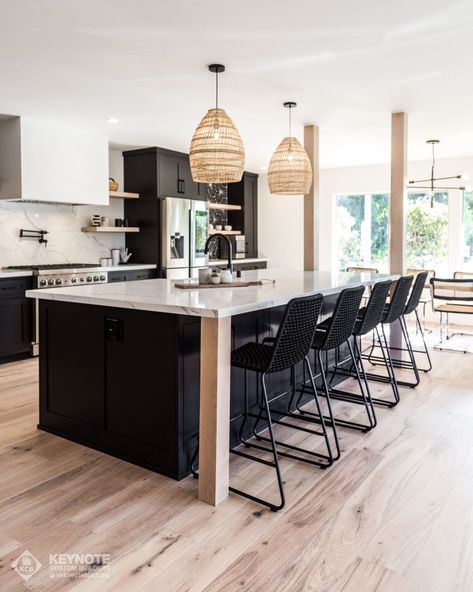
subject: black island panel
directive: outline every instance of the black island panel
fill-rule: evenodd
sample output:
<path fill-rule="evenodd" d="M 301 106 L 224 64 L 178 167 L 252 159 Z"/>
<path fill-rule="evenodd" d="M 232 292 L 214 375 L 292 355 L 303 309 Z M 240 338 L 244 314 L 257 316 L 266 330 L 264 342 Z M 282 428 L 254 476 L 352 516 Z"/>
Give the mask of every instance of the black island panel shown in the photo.
<path fill-rule="evenodd" d="M 199 317 L 42 300 L 40 304 L 40 334 L 42 355 L 40 359 L 40 415 L 39 428 L 73 440 L 174 478 L 181 479 L 189 474 L 189 464 L 197 444 L 199 419 L 200 357 L 200 321 Z M 266 336 L 275 335 L 285 307 L 277 307 L 235 316 L 232 320 L 231 347 L 236 348 L 249 341 L 262 341 Z M 245 385 L 243 369 L 231 368 L 231 417 L 238 417 L 243 410 Z M 271 393 L 288 392 L 278 403 L 284 405 L 290 395 L 290 371 L 269 375 L 268 385 Z M 248 373 L 248 395 L 250 405 L 256 412 L 260 385 L 256 373 Z M 325 299 L 323 314 L 331 313 L 336 299 L 336 295 Z M 231 424 L 231 438 L 234 443 L 240 424 L 238 419 Z M 303 381 L 302 367 L 297 372 L 297 381 Z"/>

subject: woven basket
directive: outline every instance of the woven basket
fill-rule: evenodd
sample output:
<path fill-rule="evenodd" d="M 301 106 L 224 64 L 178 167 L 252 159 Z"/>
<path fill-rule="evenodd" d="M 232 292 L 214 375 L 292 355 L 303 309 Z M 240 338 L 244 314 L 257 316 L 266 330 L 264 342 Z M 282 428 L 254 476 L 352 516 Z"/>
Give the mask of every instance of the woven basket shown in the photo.
<path fill-rule="evenodd" d="M 110 177 L 109 180 L 109 191 L 114 192 L 118 191 L 119 185 L 114 179 Z"/>
<path fill-rule="evenodd" d="M 271 159 L 268 171 L 268 181 L 270 192 L 274 194 L 291 195 L 298 195 L 307 194 L 310 190 L 312 183 L 312 169 L 310 161 L 306 152 L 296 137 L 285 137 L 276 149 Z"/>
<path fill-rule="evenodd" d="M 211 183 L 226 183 L 237 182 L 241 180 L 244 168 L 245 150 L 240 135 L 232 120 L 223 109 L 210 109 L 204 117 L 195 131 L 190 145 L 190 165 L 194 182 Z"/>

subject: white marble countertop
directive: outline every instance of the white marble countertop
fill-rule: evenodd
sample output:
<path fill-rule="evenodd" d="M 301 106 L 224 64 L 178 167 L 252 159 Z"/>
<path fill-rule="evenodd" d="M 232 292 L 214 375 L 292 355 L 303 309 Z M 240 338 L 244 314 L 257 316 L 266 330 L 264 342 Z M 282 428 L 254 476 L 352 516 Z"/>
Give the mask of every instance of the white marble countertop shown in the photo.
<path fill-rule="evenodd" d="M 21 277 L 28 277 L 33 275 L 33 271 L 23 271 L 19 270 L 17 271 L 0 269 L 0 279 L 5 279 Z"/>
<path fill-rule="evenodd" d="M 106 271 L 111 272 L 115 271 L 130 270 L 154 269 L 157 267 L 155 264 L 137 264 L 133 263 L 131 264 L 124 264 L 113 266 L 94 267 L 92 271 Z"/>
<path fill-rule="evenodd" d="M 187 315 L 215 318 L 221 318 L 286 304 L 291 298 L 317 293 L 328 295 L 339 292 L 341 288 L 351 285 L 370 285 L 381 279 L 396 279 L 400 276 L 363 273 L 341 273 L 276 270 L 245 271 L 242 280 L 275 280 L 261 286 L 242 287 L 234 288 L 182 290 L 175 287 L 175 283 L 183 280 L 156 279 L 140 281 L 90 285 L 77 287 L 31 290 L 26 292 L 27 297 L 66 302 Z"/>
<path fill-rule="evenodd" d="M 109 272 L 127 270 L 132 270 L 153 269 L 157 268 L 155 264 L 137 264 L 133 263 L 131 264 L 124 264 L 116 266 L 92 267 L 93 271 L 97 271 L 100 272 L 105 271 Z M 26 277 L 34 275 L 32 271 L 18 270 L 12 270 L 4 269 L 0 268 L 0 278 L 7 278 Z M 81 270 L 85 272 L 88 270 L 87 269 Z M 53 274 L 54 270 L 50 273 Z"/>

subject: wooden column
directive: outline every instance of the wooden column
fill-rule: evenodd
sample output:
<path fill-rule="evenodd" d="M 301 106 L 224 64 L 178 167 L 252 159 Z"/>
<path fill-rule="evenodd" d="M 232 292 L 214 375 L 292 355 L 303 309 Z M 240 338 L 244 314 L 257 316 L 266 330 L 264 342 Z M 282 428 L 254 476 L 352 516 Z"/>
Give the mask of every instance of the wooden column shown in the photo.
<path fill-rule="evenodd" d="M 231 317 L 219 319 L 201 317 L 201 321 L 200 382 L 199 487 L 199 499 L 212 505 L 217 505 L 228 496 L 229 478 L 229 447 L 230 383 L 231 327 Z"/>
<path fill-rule="evenodd" d="M 404 270 L 404 243 L 405 239 L 404 224 L 404 207 L 406 195 L 407 177 L 407 114 L 403 112 L 392 114 L 391 123 L 391 186 L 390 209 L 390 273 L 402 274 Z"/>
<path fill-rule="evenodd" d="M 318 230 L 319 222 L 319 128 L 315 125 L 306 125 L 304 128 L 304 147 L 308 155 L 312 166 L 313 176 L 313 181 L 312 186 L 308 194 L 304 195 L 304 270 L 307 271 L 319 270 L 319 249 L 318 242 L 319 234 Z"/>

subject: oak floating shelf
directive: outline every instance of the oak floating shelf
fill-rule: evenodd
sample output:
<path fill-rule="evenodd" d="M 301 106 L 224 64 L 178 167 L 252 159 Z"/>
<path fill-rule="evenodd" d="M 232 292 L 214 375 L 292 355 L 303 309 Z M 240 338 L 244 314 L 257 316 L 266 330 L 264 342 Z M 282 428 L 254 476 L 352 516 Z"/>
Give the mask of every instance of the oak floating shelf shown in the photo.
<path fill-rule="evenodd" d="M 241 231 L 237 230 L 228 231 L 222 230 L 221 231 L 215 230 L 209 230 L 209 235 L 217 234 L 228 235 L 240 235 L 241 233 Z"/>
<path fill-rule="evenodd" d="M 124 199 L 139 199 L 140 195 L 137 193 L 124 192 L 116 191 L 110 191 L 109 193 L 109 197 L 111 198 Z"/>
<path fill-rule="evenodd" d="M 242 210 L 241 206 L 237 205 L 228 204 L 220 203 L 213 203 L 209 202 L 208 205 L 209 209 L 220 210 L 229 211 L 238 210 Z"/>
<path fill-rule="evenodd" d="M 81 227 L 82 232 L 103 233 L 136 233 L 140 231 L 140 227 L 125 227 L 103 226 L 90 226 L 86 227 Z"/>

